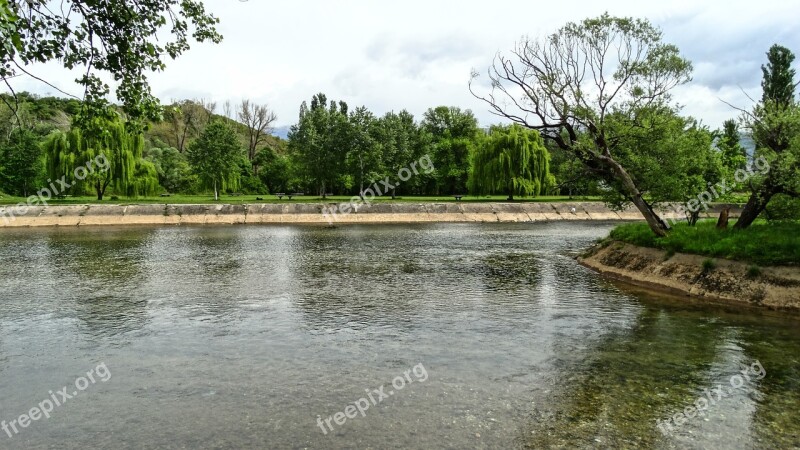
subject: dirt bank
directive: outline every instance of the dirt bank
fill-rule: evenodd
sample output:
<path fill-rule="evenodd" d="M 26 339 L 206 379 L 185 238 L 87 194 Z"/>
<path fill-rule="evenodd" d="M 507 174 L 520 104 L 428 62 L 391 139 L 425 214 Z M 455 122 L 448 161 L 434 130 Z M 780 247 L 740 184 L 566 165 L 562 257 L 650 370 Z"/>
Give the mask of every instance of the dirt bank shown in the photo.
<path fill-rule="evenodd" d="M 163 204 L 34 206 L 22 211 L 12 206 L 0 207 L 0 227 L 123 225 L 268 224 L 281 223 L 306 224 L 391 223 L 446 222 L 527 222 L 573 220 L 642 220 L 640 213 L 632 208 L 622 211 L 612 211 L 603 204 L 596 202 L 525 203 L 378 203 L 362 205 L 349 213 L 325 214 L 332 205 L 317 203 L 251 204 L 238 205 L 222 204 L 217 205 Z M 680 219 L 675 212 L 666 211 L 663 217 Z M 717 209 L 713 209 L 705 216 L 716 217 Z"/>
<path fill-rule="evenodd" d="M 721 259 L 711 259 L 713 263 L 708 263 L 709 257 L 678 253 L 670 256 L 663 250 L 639 247 L 619 242 L 613 242 L 593 248 L 586 256 L 578 259 L 580 263 L 607 276 L 640 286 L 698 299 L 745 304 L 776 309 L 800 311 L 800 267 L 765 267 L 756 269 L 751 264 Z"/>

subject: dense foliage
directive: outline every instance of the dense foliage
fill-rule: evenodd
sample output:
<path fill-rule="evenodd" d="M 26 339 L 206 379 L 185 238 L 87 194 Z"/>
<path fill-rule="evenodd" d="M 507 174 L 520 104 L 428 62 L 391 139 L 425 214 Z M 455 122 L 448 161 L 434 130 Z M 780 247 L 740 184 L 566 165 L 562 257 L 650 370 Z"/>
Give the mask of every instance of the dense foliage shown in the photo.
<path fill-rule="evenodd" d="M 243 156 L 243 150 L 233 129 L 222 121 L 215 121 L 208 125 L 199 138 L 189 146 L 187 156 L 192 167 L 205 187 L 213 188 L 215 199 L 219 199 L 219 190 L 238 189 L 241 180 L 241 176 L 239 163 Z"/>
<path fill-rule="evenodd" d="M 539 40 L 523 39 L 509 57 L 499 54 L 488 71 L 488 93 L 473 93 L 488 104 L 493 111 L 508 120 L 539 131 L 562 150 L 570 153 L 624 201 L 633 204 L 642 214 L 656 234 L 665 235 L 670 227 L 659 215 L 647 194 L 636 181 L 636 169 L 628 166 L 617 154 L 622 146 L 636 153 L 639 148 L 631 144 L 628 137 L 641 129 L 660 125 L 659 120 L 650 120 L 654 111 L 667 110 L 676 114 L 677 108 L 671 100 L 670 92 L 673 88 L 689 81 L 692 68 L 691 63 L 682 57 L 677 47 L 662 41 L 662 32 L 646 20 L 614 17 L 606 14 L 599 17 L 565 25 L 552 34 Z M 474 73 L 472 87 L 478 82 L 479 73 Z"/>
<path fill-rule="evenodd" d="M 49 180 L 62 180 L 69 188 L 63 188 L 53 193 L 58 195 L 73 194 L 83 194 L 91 190 L 96 194 L 98 200 L 102 200 L 109 186 L 113 185 L 115 192 L 124 193 L 130 196 L 147 195 L 154 195 L 158 187 L 157 173 L 153 164 L 142 159 L 143 141 L 141 134 L 129 132 L 120 118 L 103 122 L 87 131 L 74 126 L 69 132 L 54 131 L 42 145 L 46 158 L 46 170 Z"/>
<path fill-rule="evenodd" d="M 549 154 L 539 133 L 515 124 L 507 127 L 493 127 L 484 144 L 479 146 L 473 155 L 473 168 L 470 180 L 471 191 L 482 194 L 505 193 L 510 201 L 515 195 L 528 196 L 538 196 L 554 184 L 549 171 Z"/>
<path fill-rule="evenodd" d="M 94 120 L 109 119 L 110 107 L 106 99 L 111 88 L 101 78 L 101 74 L 111 74 L 117 86 L 115 93 L 130 120 L 135 123 L 140 119 L 157 120 L 162 111 L 158 101 L 151 93 L 147 77 L 148 73 L 165 69 L 165 58 L 174 59 L 189 49 L 190 40 L 219 42 L 222 38 L 215 29 L 218 19 L 206 12 L 202 2 L 195 0 L 150 0 L 146 2 L 66 0 L 55 7 L 45 0 L 0 0 L 0 79 L 4 81 L 13 77 L 23 75 L 30 76 L 26 69 L 27 65 L 57 60 L 67 69 L 80 69 L 82 76 L 76 80 L 84 89 L 84 100 L 78 120 L 82 128 L 87 130 L 103 124 Z M 11 109 L 16 102 L 6 103 Z"/>
<path fill-rule="evenodd" d="M 741 229 L 749 227 L 768 207 L 774 198 L 800 198 L 800 103 L 795 96 L 795 70 L 790 66 L 796 57 L 789 49 L 775 44 L 767 53 L 768 63 L 762 67 L 763 75 L 763 99 L 749 112 L 744 112 L 744 125 L 749 129 L 756 144 L 756 156 L 768 162 L 769 172 L 749 180 L 747 187 L 750 191 L 750 197 L 736 226 Z M 800 215 L 799 210 L 794 217 Z"/>
<path fill-rule="evenodd" d="M 202 99 L 174 100 L 161 117 L 134 128 L 127 126 L 130 119 L 151 117 L 142 111 L 130 113 L 129 105 L 108 109 L 85 126 L 86 102 L 21 93 L 0 95 L 0 192 L 26 197 L 64 177 L 70 186 L 59 195 L 141 196 L 214 192 L 216 199 L 222 194 L 306 193 L 310 195 L 362 196 L 381 184 L 381 196 L 504 195 L 512 199 L 557 194 L 599 196 L 613 206 L 637 205 L 656 234 L 666 235 L 669 229 L 656 210 L 667 203 L 699 204 L 699 208 L 683 210 L 690 225 L 708 201 L 729 201 L 747 194 L 751 198 L 737 227 L 744 228 L 760 216 L 772 221 L 796 219 L 800 213 L 797 196 L 800 189 L 800 108 L 796 99 L 792 51 L 776 45 L 769 50 L 763 72 L 763 99 L 739 120 L 726 121 L 721 130 L 710 130 L 691 117 L 682 116 L 667 92 L 688 79 L 691 66 L 674 47 L 661 41 L 661 32 L 646 21 L 605 16 L 564 26 L 545 42 L 523 41 L 513 60 L 500 57 L 490 72 L 494 93 L 482 98 L 514 124 L 482 129 L 472 111 L 445 106 L 428 109 L 418 120 L 406 110 L 377 115 L 362 106 L 353 109 L 343 100 L 332 101 L 322 92 L 300 106 L 299 116 L 286 141 L 270 134 L 276 116 L 268 107 L 245 100 L 235 108 L 226 102 L 223 115 L 216 114 L 216 104 Z M 594 80 L 597 87 L 584 92 L 574 79 L 549 64 L 538 68 L 536 56 L 564 64 Z M 531 95 L 517 105 L 524 115 L 505 110 L 500 94 L 513 97 L 512 84 Z M 68 180 L 102 154 L 108 170 L 94 171 L 79 180 Z M 566 57 L 570 49 L 601 69 L 594 71 Z M 742 144 L 742 133 L 752 138 L 757 148 L 749 153 Z M 13 5 L 4 10 L 7 18 L 28 6 Z M 431 170 L 410 170 L 421 161 L 429 161 Z M 767 163 L 769 171 L 752 172 L 758 162 Z M 214 19 L 204 25 L 211 39 Z M 170 2 L 154 2 L 153 8 L 174 5 Z M 13 34 L 5 21 L 0 31 Z M 202 11 L 193 11 L 194 17 L 206 17 Z M 55 35 L 43 35 L 43 43 Z"/>

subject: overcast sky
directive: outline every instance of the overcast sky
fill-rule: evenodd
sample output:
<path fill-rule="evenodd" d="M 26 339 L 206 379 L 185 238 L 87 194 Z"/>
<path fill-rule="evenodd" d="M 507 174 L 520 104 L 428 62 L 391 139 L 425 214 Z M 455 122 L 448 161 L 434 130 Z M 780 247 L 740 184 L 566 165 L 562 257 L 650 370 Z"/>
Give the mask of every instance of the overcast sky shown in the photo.
<path fill-rule="evenodd" d="M 684 113 L 701 119 L 713 128 L 737 114 L 719 99 L 744 107 L 752 104 L 741 91 L 760 97 L 760 68 L 770 44 L 781 43 L 800 55 L 800 6 L 796 0 L 724 1 L 671 0 L 667 2 L 648 2 L 627 0 L 538 2 L 530 0 L 497 2 L 475 1 L 404 0 L 400 2 L 307 0 L 266 1 L 206 0 L 207 9 L 221 19 L 219 30 L 225 36 L 221 45 L 198 44 L 176 61 L 170 61 L 165 72 L 151 75 L 152 91 L 162 100 L 204 97 L 219 102 L 247 98 L 270 105 L 278 115 L 278 126 L 296 123 L 300 103 L 318 92 L 325 92 L 329 99 L 343 99 L 352 107 L 364 105 L 379 115 L 391 110 L 407 109 L 418 117 L 430 106 L 449 105 L 472 109 L 484 126 L 498 121 L 483 104 L 472 97 L 467 88 L 471 69 L 485 71 L 497 51 L 509 51 L 521 36 L 540 37 L 567 23 L 607 12 L 613 15 L 647 18 L 663 29 L 666 41 L 676 44 L 694 64 L 694 81 L 675 92 L 676 100 L 684 106 Z M 75 76 L 53 64 L 31 70 L 69 92 L 80 93 L 72 82 Z M 31 79 L 14 79 L 14 90 L 27 90 L 42 94 L 57 94 L 54 90 Z"/>

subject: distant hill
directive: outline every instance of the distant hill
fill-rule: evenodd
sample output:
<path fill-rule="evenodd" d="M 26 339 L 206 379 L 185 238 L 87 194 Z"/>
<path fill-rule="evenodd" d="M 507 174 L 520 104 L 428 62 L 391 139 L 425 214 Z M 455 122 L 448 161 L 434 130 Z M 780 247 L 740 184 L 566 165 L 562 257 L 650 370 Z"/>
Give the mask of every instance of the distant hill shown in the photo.
<path fill-rule="evenodd" d="M 280 127 L 277 127 L 273 129 L 272 135 L 280 138 L 284 140 L 288 138 L 288 134 L 290 130 L 291 126 L 284 126 Z"/>
<path fill-rule="evenodd" d="M 749 158 L 752 158 L 755 152 L 756 145 L 751 135 L 744 133 L 740 133 L 740 145 L 745 149 L 747 154 Z"/>
<path fill-rule="evenodd" d="M 74 117 L 80 110 L 82 104 L 79 100 L 54 97 L 42 97 L 26 92 L 16 93 L 16 99 L 7 93 L 0 93 L 0 112 L 0 121 L 10 121 L 10 111 L 4 104 L 18 104 L 19 115 L 34 125 L 39 133 L 43 136 L 56 129 L 65 131 L 69 129 Z M 175 146 L 176 131 L 171 128 L 169 121 L 154 123 L 149 123 L 145 132 L 146 148 L 166 146 Z M 283 140 L 287 135 L 290 127 L 278 127 L 272 135 L 267 138 L 266 145 L 281 153 L 285 147 Z M 247 127 L 241 123 L 217 114 L 209 113 L 214 120 L 221 120 L 229 123 L 237 133 L 244 147 L 249 140 Z M 197 131 L 186 134 L 186 145 L 197 137 Z M 176 105 L 163 105 L 167 108 L 171 108 Z M 0 122 L 0 131 L 3 131 L 3 126 Z"/>

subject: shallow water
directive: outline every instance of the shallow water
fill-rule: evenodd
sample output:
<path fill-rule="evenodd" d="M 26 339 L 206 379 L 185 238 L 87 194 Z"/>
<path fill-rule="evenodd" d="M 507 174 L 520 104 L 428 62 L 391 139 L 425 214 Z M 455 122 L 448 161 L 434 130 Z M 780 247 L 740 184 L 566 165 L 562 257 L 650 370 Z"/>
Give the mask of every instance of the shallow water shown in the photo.
<path fill-rule="evenodd" d="M 283 226 L 108 228 L 0 230 L 0 418 L 7 424 L 66 387 L 76 395 L 26 427 L 0 433 L 0 448 L 605 448 L 792 448 L 800 445 L 800 320 L 775 313 L 707 306 L 655 296 L 608 282 L 574 262 L 574 256 L 608 232 L 611 223 L 553 223 L 315 227 Z M 682 425 L 660 431 L 657 422 L 684 410 L 720 383 L 727 394 Z M 367 401 L 368 409 L 340 425 L 330 418 L 383 384 L 387 398 Z M 753 369 L 743 388 L 731 389 L 730 380 L 745 367 L 764 367 L 761 380 Z M 94 369 L 94 382 L 77 391 L 75 382 Z"/>

